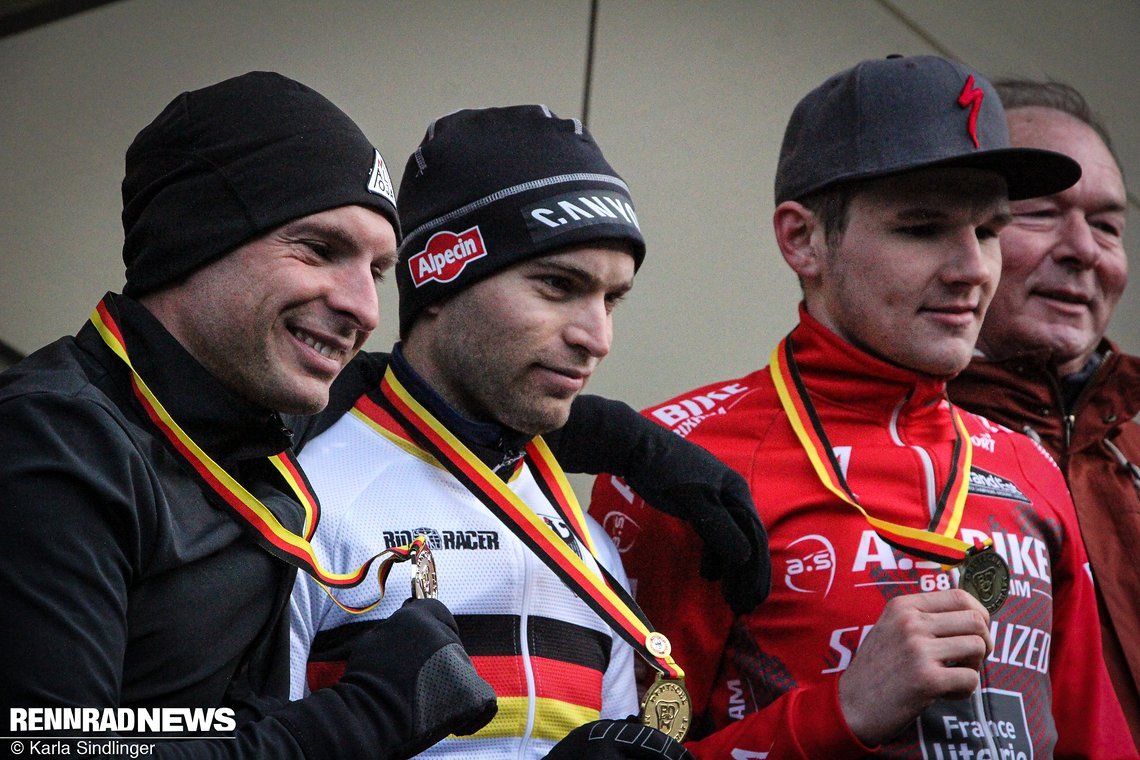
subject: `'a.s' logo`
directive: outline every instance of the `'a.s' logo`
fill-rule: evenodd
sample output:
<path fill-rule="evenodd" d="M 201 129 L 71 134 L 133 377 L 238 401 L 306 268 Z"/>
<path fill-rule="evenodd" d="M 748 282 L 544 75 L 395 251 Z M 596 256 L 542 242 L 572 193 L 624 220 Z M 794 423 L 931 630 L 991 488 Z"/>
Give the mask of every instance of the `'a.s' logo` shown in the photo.
<path fill-rule="evenodd" d="M 788 557 L 785 562 L 784 583 L 790 590 L 801 593 L 820 593 L 826 597 L 834 580 L 836 563 L 834 547 L 826 537 L 816 534 L 810 534 L 802 537 L 790 543 L 787 548 Z M 793 548 L 798 545 L 799 549 L 793 552 Z"/>
<path fill-rule="evenodd" d="M 457 278 L 468 264 L 487 255 L 483 240 L 479 228 L 475 226 L 457 234 L 447 231 L 442 231 L 432 235 L 427 242 L 423 251 L 415 254 L 407 260 L 413 283 L 417 288 L 433 279 L 441 283 L 447 283 Z"/>
<path fill-rule="evenodd" d="M 984 97 L 984 93 L 982 89 L 976 87 L 973 75 L 969 75 L 957 100 L 958 106 L 971 108 L 968 123 L 968 131 L 976 149 L 980 147 L 976 130 L 978 116 Z"/>
<path fill-rule="evenodd" d="M 634 519 L 619 511 L 612 511 L 605 515 L 603 522 L 603 527 L 609 535 L 619 553 L 626 553 L 636 541 L 637 536 L 640 531 L 640 527 Z"/>

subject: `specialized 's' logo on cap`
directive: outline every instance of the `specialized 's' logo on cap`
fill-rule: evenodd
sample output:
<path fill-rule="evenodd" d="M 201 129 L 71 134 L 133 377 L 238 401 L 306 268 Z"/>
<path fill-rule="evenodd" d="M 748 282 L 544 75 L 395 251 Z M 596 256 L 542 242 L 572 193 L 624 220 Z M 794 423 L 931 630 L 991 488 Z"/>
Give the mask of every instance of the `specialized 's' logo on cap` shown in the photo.
<path fill-rule="evenodd" d="M 975 87 L 975 81 L 973 75 L 969 75 L 957 100 L 958 106 L 971 108 L 968 123 L 968 131 L 976 149 L 981 147 L 976 132 L 978 116 L 984 97 L 984 93 L 982 89 Z"/>
<path fill-rule="evenodd" d="M 368 192 L 382 196 L 395 206 L 395 198 L 393 184 L 385 163 L 379 151 L 374 149 L 375 155 L 374 164 L 370 172 L 367 188 Z"/>
<path fill-rule="evenodd" d="M 417 288 L 432 280 L 442 283 L 450 282 L 458 277 L 469 263 L 486 256 L 486 249 L 478 225 L 457 234 L 446 231 L 436 233 L 428 240 L 423 251 L 415 254 L 408 259 L 409 268 L 413 283 Z"/>

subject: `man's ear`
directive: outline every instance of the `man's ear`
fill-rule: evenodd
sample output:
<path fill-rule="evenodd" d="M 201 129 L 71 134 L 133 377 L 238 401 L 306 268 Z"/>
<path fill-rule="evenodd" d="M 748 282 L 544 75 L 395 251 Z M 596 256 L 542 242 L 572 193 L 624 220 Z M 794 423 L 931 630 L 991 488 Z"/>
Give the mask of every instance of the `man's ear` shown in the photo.
<path fill-rule="evenodd" d="M 814 213 L 806 207 L 795 201 L 785 201 L 777 206 L 773 214 L 773 224 L 776 241 L 787 264 L 799 277 L 801 281 L 817 276 L 820 271 L 820 262 L 826 250 L 826 237 L 822 225 Z"/>

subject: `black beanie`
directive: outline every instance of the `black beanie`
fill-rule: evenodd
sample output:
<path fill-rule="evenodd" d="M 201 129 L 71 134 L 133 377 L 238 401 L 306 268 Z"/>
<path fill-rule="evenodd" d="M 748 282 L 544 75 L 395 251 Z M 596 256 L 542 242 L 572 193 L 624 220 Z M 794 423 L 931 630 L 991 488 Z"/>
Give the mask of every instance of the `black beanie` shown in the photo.
<path fill-rule="evenodd" d="M 379 152 L 345 113 L 313 89 L 276 73 L 254 71 L 177 97 L 137 136 L 126 153 L 126 171 L 122 186 L 126 295 L 137 296 L 171 282 L 252 239 L 294 219 L 350 204 L 365 206 L 385 216 L 399 232 L 392 182 Z"/>
<path fill-rule="evenodd" d="M 499 108 L 462 110 L 433 121 L 418 149 L 408 160 L 399 189 L 398 206 L 404 236 L 396 272 L 400 301 L 400 333 L 405 336 L 420 310 L 516 263 L 568 246 L 606 240 L 628 244 L 637 268 L 644 258 L 645 245 L 627 185 L 610 166 L 590 134 L 577 119 L 560 119 L 544 106 L 528 105 Z"/>

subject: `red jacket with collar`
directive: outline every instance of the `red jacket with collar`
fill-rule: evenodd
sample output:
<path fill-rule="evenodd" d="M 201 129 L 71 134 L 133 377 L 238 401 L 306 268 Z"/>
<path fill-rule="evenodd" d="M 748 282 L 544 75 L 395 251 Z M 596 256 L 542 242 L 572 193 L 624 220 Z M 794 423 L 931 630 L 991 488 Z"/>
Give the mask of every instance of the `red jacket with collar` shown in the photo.
<path fill-rule="evenodd" d="M 1098 349 L 1105 357 L 1069 410 L 1065 408 L 1056 373 L 1041 356 L 1021 356 L 1002 361 L 975 360 L 947 386 L 952 401 L 1013 429 L 1034 435 L 1057 461 L 1068 481 L 1091 563 L 1101 614 L 1103 651 L 1108 669 L 1136 742 L 1140 746 L 1140 564 L 1134 556 L 1140 544 L 1140 426 L 1134 419 L 1140 411 L 1140 358 L 1121 353 L 1115 345 L 1105 339 Z"/>
<path fill-rule="evenodd" d="M 686 669 L 694 710 L 693 752 L 700 758 L 854 758 L 871 752 L 852 735 L 839 709 L 836 683 L 891 596 L 950 587 L 951 577 L 938 566 L 907 557 L 883 542 L 859 512 L 830 494 L 817 478 L 782 409 L 767 368 L 741 378 L 709 385 L 647 410 L 646 415 L 709 449 L 747 479 L 771 540 L 773 587 L 770 598 L 751 614 L 735 619 L 713 585 L 699 578 L 700 541 L 685 523 L 652 510 L 617 480 L 599 477 L 590 511 L 607 529 L 618 546 L 640 603 L 656 627 L 671 638 L 675 660 Z M 1036 443 L 976 416 L 962 413 L 974 447 L 970 489 L 958 537 L 968 541 L 989 536 L 1012 570 L 1010 600 L 993 618 L 991 633 L 996 648 L 983 665 L 982 700 L 938 701 L 894 741 L 879 750 L 886 757 L 979 758 L 992 740 L 1001 757 L 1129 757 L 1134 751 L 1101 657 L 1094 594 L 1072 504 L 1059 470 Z M 860 351 L 828 331 L 801 309 L 801 323 L 790 336 L 797 363 L 851 488 L 874 516 L 915 527 L 928 527 L 931 502 L 947 480 L 955 434 L 943 382 L 887 364 Z"/>

